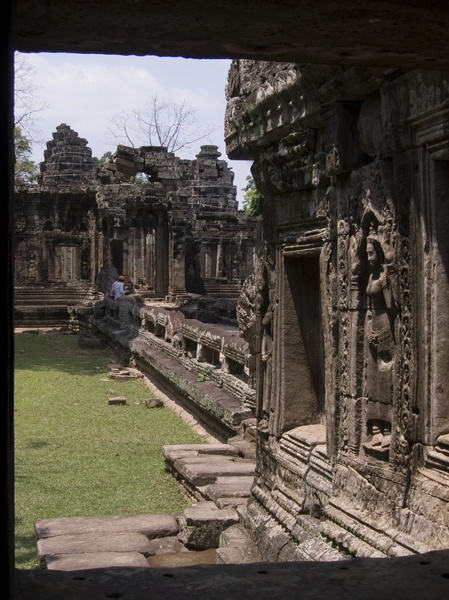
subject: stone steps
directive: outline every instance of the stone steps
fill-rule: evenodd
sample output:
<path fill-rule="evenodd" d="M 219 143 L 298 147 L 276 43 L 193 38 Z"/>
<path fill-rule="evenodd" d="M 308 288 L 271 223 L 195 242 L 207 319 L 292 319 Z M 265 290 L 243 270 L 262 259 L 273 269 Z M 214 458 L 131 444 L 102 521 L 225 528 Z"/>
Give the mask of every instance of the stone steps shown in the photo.
<path fill-rule="evenodd" d="M 250 494 L 255 471 L 255 461 L 250 459 L 239 456 L 239 450 L 228 444 L 218 444 L 212 445 L 213 451 L 208 450 L 208 445 L 167 445 L 163 447 L 163 454 L 165 458 L 167 470 L 172 473 L 183 492 L 192 500 L 207 501 L 212 501 L 219 507 L 228 506 L 236 507 L 245 504 Z"/>
<path fill-rule="evenodd" d="M 166 556 L 167 566 L 171 564 L 174 554 L 181 552 L 202 552 L 216 547 L 216 564 L 232 564 L 260 562 L 261 556 L 240 521 L 241 512 L 250 494 L 256 462 L 244 456 L 244 445 L 241 441 L 239 448 L 226 444 L 167 445 L 163 449 L 167 469 L 173 474 L 185 493 L 194 499 L 193 505 L 177 515 L 163 514 L 146 514 L 131 516 L 102 516 L 70 517 L 36 521 L 35 526 L 38 556 L 42 569 L 65 571 L 115 567 L 150 567 L 149 558 L 159 554 L 159 567 Z M 193 565 L 196 557 L 191 557 Z"/>
<path fill-rule="evenodd" d="M 51 285 L 49 286 L 16 286 L 14 304 L 14 323 L 16 327 L 61 327 L 66 326 L 74 320 L 71 312 L 75 308 L 92 306 L 93 300 L 92 290 L 90 286 L 74 285 Z"/>
<path fill-rule="evenodd" d="M 55 328 L 64 327 L 70 324 L 73 316 L 68 305 L 59 306 L 15 306 L 14 315 L 14 326 L 17 328 L 25 328 L 29 327 L 36 328 L 40 327 L 49 328 L 47 327 Z"/>
<path fill-rule="evenodd" d="M 74 296 L 70 295 L 66 296 L 62 296 L 58 294 L 57 296 L 50 296 L 32 297 L 25 299 L 16 299 L 16 307 L 24 309 L 28 309 L 36 307 L 41 308 L 47 308 L 75 306 L 84 306 L 91 303 L 90 299 L 86 300 L 85 296 Z"/>

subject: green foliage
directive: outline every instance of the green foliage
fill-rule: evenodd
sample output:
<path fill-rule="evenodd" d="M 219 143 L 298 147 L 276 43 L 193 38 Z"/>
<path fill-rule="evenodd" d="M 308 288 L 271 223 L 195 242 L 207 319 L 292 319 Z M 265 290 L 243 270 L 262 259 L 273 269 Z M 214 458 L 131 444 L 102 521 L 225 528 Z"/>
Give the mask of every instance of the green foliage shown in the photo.
<path fill-rule="evenodd" d="M 260 193 L 256 188 L 254 180 L 251 176 L 246 176 L 247 185 L 241 190 L 245 192 L 243 200 L 243 209 L 249 214 L 254 217 L 261 218 L 261 206 L 263 197 Z"/>
<path fill-rule="evenodd" d="M 149 410 L 144 401 L 153 395 L 142 379 L 117 380 L 109 379 L 107 365 L 116 360 L 109 349 L 79 349 L 75 335 L 15 333 L 15 520 L 16 568 L 38 569 L 34 522 L 43 519 L 75 516 L 126 515 L 149 513 L 177 513 L 189 505 L 176 485 L 174 478 L 166 471 L 161 449 L 164 444 L 203 443 L 204 439 L 196 433 L 177 415 L 166 406 Z M 127 405 L 109 405 L 108 397 L 125 396 Z"/>
<path fill-rule="evenodd" d="M 15 175 L 14 173 L 15 184 L 25 184 L 36 183 L 39 175 L 39 170 L 36 164 L 29 159 L 32 149 L 31 142 L 24 134 L 22 130 L 19 126 L 14 126 L 14 133 L 15 157 Z"/>
<path fill-rule="evenodd" d="M 103 154 L 103 156 L 99 158 L 97 157 L 93 157 L 94 164 L 98 166 L 104 165 L 105 164 L 111 160 L 112 154 L 109 150 L 107 152 Z"/>

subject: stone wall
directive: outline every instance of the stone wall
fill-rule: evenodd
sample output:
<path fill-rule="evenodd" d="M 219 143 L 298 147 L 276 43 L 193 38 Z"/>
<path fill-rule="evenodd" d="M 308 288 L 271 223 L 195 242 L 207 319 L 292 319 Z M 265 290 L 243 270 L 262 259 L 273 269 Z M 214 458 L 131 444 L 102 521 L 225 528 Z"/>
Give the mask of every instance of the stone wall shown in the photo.
<path fill-rule="evenodd" d="M 119 146 L 109 162 L 98 166 L 86 141 L 66 124 L 61 124 L 47 144 L 38 185 L 17 186 L 15 192 L 16 239 L 16 264 L 15 279 L 17 318 L 26 313 L 28 325 L 33 323 L 32 307 L 84 303 L 106 293 L 119 273 L 146 297 L 181 299 L 189 293 L 237 299 L 243 281 L 252 272 L 256 230 L 256 221 L 238 208 L 233 174 L 215 146 L 202 146 L 195 160 L 183 160 L 161 147 L 144 147 L 137 149 Z M 34 321 L 39 324 L 52 316 L 36 308 Z M 73 292 L 70 300 L 67 289 Z"/>
<path fill-rule="evenodd" d="M 449 539 L 449 406 L 446 399 L 447 279 L 448 256 L 445 232 L 449 150 L 447 75 L 435 72 L 330 67 L 234 60 L 229 76 L 226 132 L 230 158 L 254 159 L 252 173 L 263 197 L 260 241 L 254 275 L 247 276 L 236 308 L 243 340 L 226 341 L 216 328 L 181 322 L 182 317 L 130 301 L 118 304 L 104 299 L 105 312 L 95 323 L 100 331 L 137 362 L 140 369 L 158 376 L 189 399 L 212 427 L 221 420 L 228 434 L 236 424 L 233 410 L 223 412 L 218 397 L 228 393 L 257 419 L 257 474 L 244 522 L 268 562 L 405 555 L 448 547 Z M 118 148 L 110 163 L 101 168 L 94 186 L 82 178 L 77 187 L 40 186 L 33 205 L 33 190 L 18 190 L 22 214 L 55 214 L 44 222 L 48 252 L 55 227 L 70 215 L 70 203 L 59 202 L 58 191 L 89 203 L 94 230 L 98 225 L 98 246 L 106 265 L 95 280 L 105 282 L 125 265 L 143 265 L 134 282 L 141 297 L 181 298 L 188 292 L 186 280 L 203 285 L 191 291 L 210 291 L 212 280 L 224 294 L 226 285 L 249 275 L 251 260 L 239 260 L 241 270 L 236 277 L 225 246 L 235 257 L 235 233 L 241 231 L 251 255 L 255 224 L 234 212 L 231 182 L 215 150 L 207 145 L 192 163 L 178 159 L 161 148 Z M 203 190 L 185 184 L 187 173 L 205 173 Z M 34 244 L 46 239 L 24 225 Z M 202 235 L 209 251 L 195 253 Z M 209 376 L 211 392 L 199 384 Z M 224 195 L 215 193 L 221 180 Z M 132 178 L 147 177 L 137 185 Z"/>
<path fill-rule="evenodd" d="M 263 230 L 254 279 L 254 353 L 257 373 L 258 477 L 248 506 L 247 527 L 263 547 L 265 560 L 302 559 L 325 560 L 347 556 L 393 556 L 449 547 L 449 406 L 447 392 L 449 322 L 447 318 L 448 277 L 447 208 L 449 174 L 448 77 L 445 73 L 414 70 L 323 66 L 237 60 L 232 63 L 227 90 L 226 139 L 229 158 L 253 159 L 252 175 L 262 196 Z"/>
<path fill-rule="evenodd" d="M 148 285 L 147 280 L 157 278 L 163 264 L 167 264 L 168 294 L 173 296 L 191 293 L 238 297 L 242 281 L 253 272 L 253 262 L 256 228 L 256 221 L 238 208 L 236 197 L 236 188 L 233 183 L 234 175 L 220 155 L 216 146 L 204 144 L 194 161 L 180 159 L 162 147 L 145 147 L 135 149 L 119 146 L 112 158 L 99 172 L 99 177 L 103 185 L 100 193 L 106 196 L 105 208 L 111 208 L 111 199 L 118 190 L 123 190 L 133 178 L 141 178 L 140 186 L 160 190 L 159 209 L 166 212 L 168 224 L 169 251 L 167 256 L 146 261 L 146 265 L 153 265 L 148 274 L 142 273 L 136 282 Z M 131 194 L 139 194 L 133 184 Z M 163 283 L 156 284 L 157 288 L 165 287 Z"/>
<path fill-rule="evenodd" d="M 255 393 L 248 363 L 248 345 L 241 337 L 237 326 L 204 323 L 194 318 L 187 318 L 180 309 L 169 303 L 144 301 L 137 294 L 114 300 L 106 298 L 95 304 L 94 314 L 90 320 L 90 333 L 98 332 L 115 351 L 123 366 L 133 365 L 156 382 L 190 413 L 215 437 L 224 441 L 240 432 L 243 421 L 254 417 Z"/>

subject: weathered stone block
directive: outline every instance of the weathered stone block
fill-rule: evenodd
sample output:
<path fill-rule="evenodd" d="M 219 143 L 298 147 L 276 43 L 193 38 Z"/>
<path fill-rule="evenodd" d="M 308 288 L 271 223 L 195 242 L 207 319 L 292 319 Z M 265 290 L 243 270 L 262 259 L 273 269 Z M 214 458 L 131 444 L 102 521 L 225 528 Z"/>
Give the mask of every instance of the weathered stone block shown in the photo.
<path fill-rule="evenodd" d="M 122 396 L 120 396 L 118 397 L 109 398 L 108 400 L 108 404 L 111 405 L 126 405 L 127 403 L 126 398 Z"/>
<path fill-rule="evenodd" d="M 185 546 L 192 549 L 201 550 L 218 547 L 221 533 L 230 526 L 236 524 L 239 520 L 237 512 L 232 509 L 219 510 L 213 502 L 204 502 L 197 504 L 190 508 L 185 510 L 179 520 L 179 525 L 180 531 L 178 538 Z"/>
<path fill-rule="evenodd" d="M 157 398 L 150 398 L 152 399 L 147 399 L 144 401 L 145 405 L 149 408 L 156 408 L 164 406 L 163 401 Z"/>

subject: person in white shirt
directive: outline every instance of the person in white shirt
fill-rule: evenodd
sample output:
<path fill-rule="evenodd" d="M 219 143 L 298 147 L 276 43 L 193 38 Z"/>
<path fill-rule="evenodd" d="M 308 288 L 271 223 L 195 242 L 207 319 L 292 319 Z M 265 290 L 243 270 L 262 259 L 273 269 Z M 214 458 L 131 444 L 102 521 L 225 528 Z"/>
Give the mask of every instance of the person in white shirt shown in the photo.
<path fill-rule="evenodd" d="M 115 299 L 119 298 L 125 294 L 124 283 L 125 279 L 124 276 L 120 275 L 117 279 L 112 285 L 111 290 L 111 296 L 114 300 Z"/>

